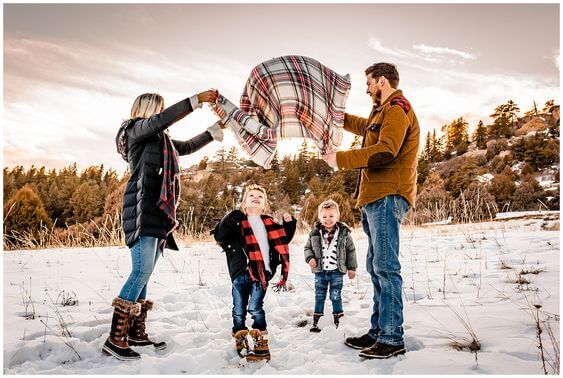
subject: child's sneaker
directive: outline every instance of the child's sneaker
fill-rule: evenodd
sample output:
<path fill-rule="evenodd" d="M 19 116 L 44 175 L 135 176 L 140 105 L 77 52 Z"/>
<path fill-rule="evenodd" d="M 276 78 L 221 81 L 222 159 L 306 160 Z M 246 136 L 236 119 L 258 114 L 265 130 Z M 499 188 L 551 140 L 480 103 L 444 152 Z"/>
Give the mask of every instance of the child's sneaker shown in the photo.
<path fill-rule="evenodd" d="M 254 362 L 264 360 L 268 361 L 271 358 L 268 343 L 268 331 L 261 331 L 257 329 L 253 329 L 248 332 L 252 336 L 254 343 L 254 347 L 252 351 L 250 351 L 246 357 L 247 361 Z"/>
<path fill-rule="evenodd" d="M 236 350 L 238 354 L 240 357 L 244 357 L 246 353 L 245 350 L 248 351 L 248 342 L 247 340 L 248 330 L 240 330 L 233 334 L 233 336 L 235 339 L 235 344 Z"/>

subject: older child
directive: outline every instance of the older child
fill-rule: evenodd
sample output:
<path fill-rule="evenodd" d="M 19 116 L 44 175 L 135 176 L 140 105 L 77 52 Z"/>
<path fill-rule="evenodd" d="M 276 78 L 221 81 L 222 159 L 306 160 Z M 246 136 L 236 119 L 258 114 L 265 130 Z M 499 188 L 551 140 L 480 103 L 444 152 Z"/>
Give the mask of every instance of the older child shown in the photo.
<path fill-rule="evenodd" d="M 254 351 L 248 351 L 247 361 L 270 360 L 267 325 L 263 306 L 263 302 L 269 282 L 275 274 L 278 265 L 282 264 L 281 279 L 276 285 L 277 289 L 285 288 L 289 270 L 289 250 L 288 245 L 294 235 L 296 227 L 296 220 L 286 212 L 283 216 L 283 225 L 276 223 L 273 218 L 263 214 L 269 207 L 265 189 L 257 185 L 249 185 L 245 191 L 240 210 L 234 210 L 225 216 L 214 229 L 214 236 L 225 252 L 232 284 L 233 307 L 232 311 L 233 323 L 232 334 L 235 339 L 235 344 L 237 352 L 242 358 L 244 349 L 248 347 L 246 335 L 250 334 L 254 341 Z M 245 324 L 247 312 L 251 314 L 253 321 L 252 328 L 249 332 Z"/>
<path fill-rule="evenodd" d="M 338 204 L 332 200 L 328 200 L 321 203 L 318 208 L 318 214 L 319 218 L 310 234 L 304 249 L 305 260 L 310 266 L 312 271 L 315 275 L 315 304 L 311 332 L 321 332 L 317 322 L 324 313 L 324 305 L 327 291 L 330 285 L 330 299 L 332 303 L 334 324 L 338 327 L 340 318 L 343 314 L 341 295 L 343 284 L 343 276 L 347 272 L 350 279 L 354 279 L 357 266 L 355 248 L 348 225 L 339 221 L 340 214 Z"/>

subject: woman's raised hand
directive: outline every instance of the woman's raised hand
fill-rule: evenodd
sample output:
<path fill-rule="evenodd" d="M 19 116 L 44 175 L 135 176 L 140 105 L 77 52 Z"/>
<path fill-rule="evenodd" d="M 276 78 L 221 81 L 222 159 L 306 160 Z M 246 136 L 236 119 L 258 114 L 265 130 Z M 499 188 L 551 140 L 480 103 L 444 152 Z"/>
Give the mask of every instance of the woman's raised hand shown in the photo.
<path fill-rule="evenodd" d="M 212 89 L 199 93 L 198 96 L 198 100 L 200 103 L 207 102 L 212 103 L 216 102 L 218 96 L 218 92 L 216 89 Z"/>

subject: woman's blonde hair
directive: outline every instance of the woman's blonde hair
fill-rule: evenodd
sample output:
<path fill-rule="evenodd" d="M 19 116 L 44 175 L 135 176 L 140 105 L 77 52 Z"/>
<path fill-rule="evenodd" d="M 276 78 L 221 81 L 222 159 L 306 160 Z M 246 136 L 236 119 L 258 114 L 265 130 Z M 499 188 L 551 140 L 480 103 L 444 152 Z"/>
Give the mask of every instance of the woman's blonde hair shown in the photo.
<path fill-rule="evenodd" d="M 159 113 L 163 110 L 164 105 L 164 101 L 162 97 L 158 94 L 154 93 L 146 93 L 141 95 L 136 98 L 131 109 L 131 118 L 147 118 Z"/>
<path fill-rule="evenodd" d="M 245 189 L 241 205 L 240 207 L 243 212 L 246 213 L 246 208 L 245 203 L 248 195 L 250 191 L 255 190 L 262 192 L 264 195 L 264 200 L 265 206 L 264 210 L 266 210 L 269 208 L 269 204 L 267 195 L 266 190 L 262 187 L 256 184 L 249 184 Z"/>
<path fill-rule="evenodd" d="M 336 210 L 339 216 L 340 214 L 339 207 L 338 203 L 331 199 L 324 201 L 318 206 L 318 213 L 319 219 L 321 215 L 321 211 L 324 209 L 336 209 Z"/>

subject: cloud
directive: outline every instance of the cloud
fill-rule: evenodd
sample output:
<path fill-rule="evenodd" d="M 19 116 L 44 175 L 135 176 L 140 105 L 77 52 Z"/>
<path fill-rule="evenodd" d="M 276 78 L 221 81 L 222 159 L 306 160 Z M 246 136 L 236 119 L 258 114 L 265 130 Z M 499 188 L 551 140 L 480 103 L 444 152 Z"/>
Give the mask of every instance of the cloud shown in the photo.
<path fill-rule="evenodd" d="M 557 99 L 559 91 L 559 84 L 543 78 L 526 75 L 510 75 L 494 73 L 485 74 L 455 69 L 442 69 L 425 66 L 408 65 L 403 68 L 402 77 L 408 77 L 404 84 L 405 94 L 413 104 L 421 125 L 421 136 L 435 128 L 439 132 L 442 125 L 462 116 L 469 122 L 471 131 L 481 119 L 485 124 L 489 124 L 493 121 L 489 116 L 493 111 L 495 107 L 506 102 L 511 99 L 517 103 L 521 110 L 521 115 L 532 107 L 534 101 L 539 104 L 553 98 Z"/>
<path fill-rule="evenodd" d="M 403 49 L 385 47 L 380 40 L 371 36 L 367 42 L 368 47 L 384 55 L 399 61 L 409 61 L 413 62 L 418 61 L 424 61 L 432 63 L 448 64 L 454 66 L 464 65 L 466 60 L 476 60 L 477 56 L 474 54 L 467 52 L 445 47 L 435 47 L 424 44 L 412 45 L 412 51 Z M 464 60 L 455 59 L 458 57 L 464 59 Z"/>
<path fill-rule="evenodd" d="M 458 50 L 445 47 L 436 47 L 430 46 L 423 44 L 415 45 L 414 44 L 413 49 L 418 50 L 425 54 L 452 55 L 458 56 L 464 59 L 470 60 L 474 60 L 477 58 L 476 55 L 466 52 Z"/>
<path fill-rule="evenodd" d="M 134 50 L 115 45 L 111 48 L 101 48 L 77 43 L 15 38 L 7 37 L 5 43 L 5 79 L 3 132 L 4 136 L 4 166 L 31 163 L 60 168 L 76 162 L 82 167 L 102 163 L 106 166 L 119 170 L 125 169 L 125 165 L 116 152 L 114 144 L 115 133 L 122 120 L 127 117 L 134 98 L 143 92 L 156 91 L 163 95 L 168 105 L 211 87 L 216 87 L 229 98 L 238 99 L 248 75 L 252 67 L 240 62 L 223 59 L 218 63 L 206 57 L 186 63 L 174 62 L 162 56 L 154 57 L 152 51 Z M 210 109 L 203 107 L 171 127 L 171 135 L 180 140 L 188 139 L 203 131 L 218 119 Z M 202 149 L 199 153 L 183 159 L 197 163 L 204 155 L 214 153 L 220 144 L 214 142 L 211 149 Z"/>
<path fill-rule="evenodd" d="M 370 48 L 383 54 L 392 57 L 406 58 L 409 57 L 415 57 L 417 56 L 407 51 L 400 49 L 394 49 L 386 47 L 376 38 L 370 37 L 368 41 L 368 45 Z"/>

